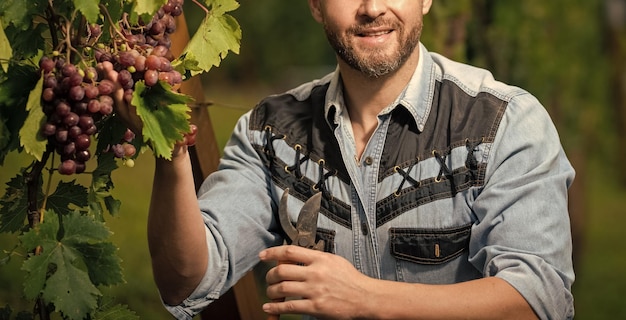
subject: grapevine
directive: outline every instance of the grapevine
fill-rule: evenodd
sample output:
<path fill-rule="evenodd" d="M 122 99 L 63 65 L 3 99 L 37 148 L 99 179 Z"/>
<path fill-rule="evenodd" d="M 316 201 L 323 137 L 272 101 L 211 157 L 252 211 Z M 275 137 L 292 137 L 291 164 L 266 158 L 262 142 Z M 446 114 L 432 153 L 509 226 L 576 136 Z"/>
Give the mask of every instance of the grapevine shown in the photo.
<path fill-rule="evenodd" d="M 6 263 L 15 256 L 24 257 L 22 269 L 26 272 L 23 297 L 33 303 L 31 318 L 49 319 L 53 312 L 65 319 L 97 318 L 100 313 L 114 311 L 120 318 L 136 318 L 133 312 L 116 305 L 101 294 L 100 287 L 123 283 L 122 270 L 105 223 L 105 212 L 116 216 L 122 204 L 114 198 L 111 174 L 118 166 L 118 161 L 132 168 L 140 150 L 149 149 L 158 157 L 169 158 L 176 142 L 194 139 L 187 135 L 198 129 L 188 121 L 190 97 L 177 92 L 182 82 L 219 64 L 229 51 L 238 52 L 241 34 L 238 22 L 227 13 L 239 7 L 235 0 L 191 0 L 207 14 L 183 51 L 177 55 L 171 51 L 172 39 L 184 9 L 183 0 L 105 0 L 93 1 L 71 0 L 6 0 L 0 4 L 0 166 L 10 152 L 26 153 L 34 159 L 7 183 L 5 192 L 0 198 L 0 232 L 15 235 L 20 247 L 3 251 L 8 253 L 0 262 Z M 128 128 L 116 113 L 115 96 L 120 93 L 123 100 L 134 107 L 144 128 Z M 92 182 L 82 186 L 71 176 L 89 175 Z M 50 184 L 55 173 L 68 179 L 60 179 L 54 191 Z M 7 315 L 12 309 L 0 305 L 0 315 Z"/>

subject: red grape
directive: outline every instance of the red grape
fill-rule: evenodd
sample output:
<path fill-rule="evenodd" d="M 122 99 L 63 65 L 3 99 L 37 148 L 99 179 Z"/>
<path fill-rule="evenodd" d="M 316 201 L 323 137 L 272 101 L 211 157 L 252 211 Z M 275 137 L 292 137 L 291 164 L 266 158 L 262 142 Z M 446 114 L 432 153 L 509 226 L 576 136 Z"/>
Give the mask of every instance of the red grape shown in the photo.
<path fill-rule="evenodd" d="M 146 70 L 144 76 L 145 84 L 148 86 L 153 86 L 158 82 L 159 78 L 159 72 L 155 70 L 149 69 L 150 70 Z"/>
<path fill-rule="evenodd" d="M 76 171 L 76 164 L 74 160 L 69 159 L 64 161 L 59 165 L 59 166 L 58 170 L 60 174 L 67 175 L 71 175 L 75 173 Z"/>

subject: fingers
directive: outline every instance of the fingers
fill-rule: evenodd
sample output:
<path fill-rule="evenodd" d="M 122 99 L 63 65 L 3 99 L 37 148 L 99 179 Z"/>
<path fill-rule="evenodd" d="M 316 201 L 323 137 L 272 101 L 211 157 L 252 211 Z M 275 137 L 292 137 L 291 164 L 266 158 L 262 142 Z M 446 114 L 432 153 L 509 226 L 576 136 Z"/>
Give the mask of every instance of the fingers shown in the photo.
<path fill-rule="evenodd" d="M 259 257 L 261 261 L 290 261 L 293 263 L 300 263 L 306 265 L 308 265 L 315 261 L 316 257 L 321 254 L 325 254 L 323 252 L 292 245 L 284 245 L 265 249 L 259 253 Z"/>
<path fill-rule="evenodd" d="M 307 311 L 312 310 L 312 301 L 305 299 L 299 299 L 295 300 L 287 300 L 280 302 L 273 302 L 265 303 L 262 307 L 264 312 L 275 315 L 284 314 L 309 314 Z"/>
<path fill-rule="evenodd" d="M 277 283 L 284 281 L 303 281 L 306 279 L 304 275 L 305 275 L 306 271 L 304 266 L 295 264 L 287 263 L 281 263 L 274 267 L 269 270 L 266 274 L 266 281 L 270 286 Z"/>

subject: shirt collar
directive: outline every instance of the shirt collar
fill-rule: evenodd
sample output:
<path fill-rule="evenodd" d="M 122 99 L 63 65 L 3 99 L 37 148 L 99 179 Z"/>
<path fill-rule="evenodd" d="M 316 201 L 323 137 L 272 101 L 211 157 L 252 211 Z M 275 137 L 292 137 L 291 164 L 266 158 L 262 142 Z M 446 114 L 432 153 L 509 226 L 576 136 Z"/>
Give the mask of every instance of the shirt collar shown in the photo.
<path fill-rule="evenodd" d="M 431 109 L 435 82 L 435 70 L 433 61 L 427 49 L 420 42 L 419 47 L 420 52 L 418 64 L 412 77 L 406 87 L 394 102 L 389 107 L 384 109 L 381 114 L 391 113 L 397 106 L 401 106 L 408 110 L 415 120 L 418 130 L 423 131 L 426 121 Z M 343 90 L 339 68 L 337 67 L 331 78 L 325 99 L 325 115 L 331 127 L 339 123 L 339 118 L 345 109 Z"/>

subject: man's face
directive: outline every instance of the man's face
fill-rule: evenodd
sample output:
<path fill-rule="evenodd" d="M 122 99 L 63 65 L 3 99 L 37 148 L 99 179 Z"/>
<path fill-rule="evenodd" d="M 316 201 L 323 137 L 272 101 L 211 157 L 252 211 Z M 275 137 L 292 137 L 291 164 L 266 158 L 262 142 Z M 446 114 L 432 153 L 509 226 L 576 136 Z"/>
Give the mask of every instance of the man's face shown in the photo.
<path fill-rule="evenodd" d="M 383 76 L 394 72 L 402 66 L 409 58 L 418 44 L 423 24 L 423 14 L 429 10 L 429 3 L 424 5 L 422 0 L 315 0 L 311 2 L 314 16 L 323 25 L 330 43 L 340 58 L 353 68 L 373 78 Z M 314 8 L 317 4 L 318 10 Z"/>

